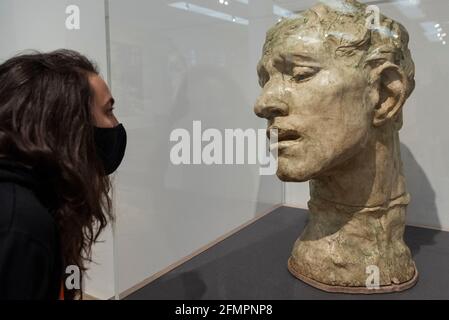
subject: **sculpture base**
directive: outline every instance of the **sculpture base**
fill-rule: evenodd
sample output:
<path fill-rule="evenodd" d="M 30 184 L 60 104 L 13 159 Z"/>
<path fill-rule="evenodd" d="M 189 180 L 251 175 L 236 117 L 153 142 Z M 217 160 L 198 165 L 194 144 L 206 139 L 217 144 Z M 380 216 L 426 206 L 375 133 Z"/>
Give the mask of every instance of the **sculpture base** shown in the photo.
<path fill-rule="evenodd" d="M 408 281 L 403 283 L 381 286 L 377 289 L 370 289 L 366 287 L 356 287 L 334 286 L 325 284 L 315 280 L 303 275 L 296 270 L 294 260 L 291 258 L 289 258 L 288 263 L 288 269 L 295 277 L 309 285 L 316 288 L 327 292 L 336 293 L 363 294 L 370 294 L 385 293 L 398 292 L 406 290 L 411 288 L 417 283 L 418 277 L 418 272 L 416 266 L 414 276 Z"/>

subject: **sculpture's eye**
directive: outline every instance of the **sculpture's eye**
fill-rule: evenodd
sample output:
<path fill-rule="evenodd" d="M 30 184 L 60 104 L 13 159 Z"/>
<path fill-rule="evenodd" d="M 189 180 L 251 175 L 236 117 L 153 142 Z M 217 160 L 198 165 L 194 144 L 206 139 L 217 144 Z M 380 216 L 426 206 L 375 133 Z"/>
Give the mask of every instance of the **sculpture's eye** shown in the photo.
<path fill-rule="evenodd" d="M 259 65 L 258 69 L 257 69 L 259 81 L 259 85 L 263 88 L 267 82 L 268 82 L 270 77 L 268 72 L 264 66 L 263 65 Z"/>
<path fill-rule="evenodd" d="M 310 67 L 298 66 L 293 68 L 292 75 L 292 79 L 297 82 L 300 82 L 305 81 L 309 79 L 316 74 L 319 70 L 318 68 Z"/>
<path fill-rule="evenodd" d="M 263 60 L 260 60 L 257 66 L 257 72 L 259 81 L 259 85 L 263 88 L 270 78 L 270 76 L 264 64 Z"/>

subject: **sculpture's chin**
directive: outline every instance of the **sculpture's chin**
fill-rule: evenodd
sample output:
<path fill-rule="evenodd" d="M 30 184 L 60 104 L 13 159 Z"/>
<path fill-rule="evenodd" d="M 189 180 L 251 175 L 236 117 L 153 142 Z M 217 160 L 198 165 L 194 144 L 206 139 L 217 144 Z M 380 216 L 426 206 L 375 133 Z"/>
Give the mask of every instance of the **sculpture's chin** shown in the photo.
<path fill-rule="evenodd" d="M 294 165 L 287 160 L 282 161 L 280 157 L 278 164 L 278 168 L 276 173 L 278 178 L 282 181 L 287 182 L 304 182 L 310 180 L 312 175 L 308 170 L 303 170 L 306 169 L 298 165 Z"/>

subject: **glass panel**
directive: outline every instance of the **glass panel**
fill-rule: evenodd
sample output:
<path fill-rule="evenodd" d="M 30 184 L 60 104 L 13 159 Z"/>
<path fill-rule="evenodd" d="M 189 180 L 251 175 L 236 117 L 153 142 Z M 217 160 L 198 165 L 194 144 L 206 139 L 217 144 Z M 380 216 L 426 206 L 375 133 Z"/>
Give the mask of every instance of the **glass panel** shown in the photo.
<path fill-rule="evenodd" d="M 174 165 L 169 156 L 176 143 L 169 140 L 174 129 L 187 129 L 192 146 L 192 163 L 198 140 L 193 128 L 195 121 L 201 121 L 201 133 L 210 127 L 219 130 L 225 145 L 225 129 L 266 129 L 265 121 L 256 117 L 253 111 L 253 105 L 259 92 L 256 68 L 267 28 L 279 18 L 273 11 L 280 9 L 271 1 L 191 1 L 187 2 L 167 1 L 130 1 L 110 0 L 109 4 L 111 44 L 112 89 L 117 101 L 117 114 L 128 130 L 129 144 L 125 161 L 117 177 L 117 210 L 116 247 L 118 267 L 119 292 L 124 291 L 221 236 L 282 202 L 282 186 L 275 176 L 260 176 L 258 164 L 249 164 L 248 157 L 243 164 L 212 164 Z"/>

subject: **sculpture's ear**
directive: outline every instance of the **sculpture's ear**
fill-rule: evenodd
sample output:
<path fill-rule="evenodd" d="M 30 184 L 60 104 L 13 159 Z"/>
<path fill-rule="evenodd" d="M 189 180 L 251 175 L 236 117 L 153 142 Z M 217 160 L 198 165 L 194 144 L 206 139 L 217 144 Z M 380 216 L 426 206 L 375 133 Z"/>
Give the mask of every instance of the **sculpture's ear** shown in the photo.
<path fill-rule="evenodd" d="M 392 119 L 397 115 L 400 114 L 401 109 L 406 99 L 407 78 L 403 72 L 397 65 L 387 61 L 374 67 L 371 71 L 371 82 L 375 85 L 376 97 L 373 120 L 373 126 L 382 126 L 387 120 Z"/>

